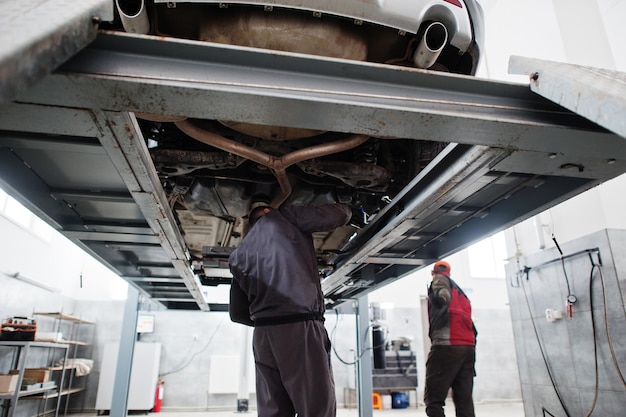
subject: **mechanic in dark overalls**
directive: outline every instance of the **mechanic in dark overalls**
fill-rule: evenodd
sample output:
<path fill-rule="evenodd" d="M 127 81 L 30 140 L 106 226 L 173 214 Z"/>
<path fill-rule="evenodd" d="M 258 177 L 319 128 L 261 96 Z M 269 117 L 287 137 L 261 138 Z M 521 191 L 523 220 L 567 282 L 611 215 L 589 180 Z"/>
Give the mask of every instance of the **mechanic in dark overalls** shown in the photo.
<path fill-rule="evenodd" d="M 330 341 L 324 325 L 324 303 L 312 233 L 318 231 L 330 231 L 347 223 L 352 215 L 350 207 L 342 204 L 327 204 L 316 207 L 290 206 L 273 209 L 268 206 L 258 206 L 251 211 L 249 217 L 251 228 L 237 249 L 230 255 L 229 263 L 233 278 L 230 293 L 229 313 L 232 321 L 255 327 L 253 337 L 253 348 L 256 370 L 256 396 L 258 417 L 283 417 L 297 415 L 301 417 L 334 417 L 336 413 L 335 387 L 330 362 Z"/>

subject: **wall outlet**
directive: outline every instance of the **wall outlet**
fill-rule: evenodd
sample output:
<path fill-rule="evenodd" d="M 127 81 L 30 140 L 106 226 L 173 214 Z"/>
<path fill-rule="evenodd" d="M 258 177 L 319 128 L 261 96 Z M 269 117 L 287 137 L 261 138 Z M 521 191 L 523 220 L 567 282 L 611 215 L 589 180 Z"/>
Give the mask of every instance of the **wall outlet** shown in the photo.
<path fill-rule="evenodd" d="M 546 313 L 546 318 L 548 322 L 555 322 L 555 321 L 563 318 L 563 312 L 559 310 L 547 309 L 546 308 L 545 315 Z"/>

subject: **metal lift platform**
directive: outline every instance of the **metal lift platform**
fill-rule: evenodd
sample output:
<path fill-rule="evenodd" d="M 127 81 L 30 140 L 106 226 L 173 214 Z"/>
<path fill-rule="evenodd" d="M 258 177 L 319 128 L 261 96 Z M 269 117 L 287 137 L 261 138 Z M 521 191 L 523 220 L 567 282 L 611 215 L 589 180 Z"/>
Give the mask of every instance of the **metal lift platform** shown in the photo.
<path fill-rule="evenodd" d="M 188 254 L 134 116 L 138 112 L 247 122 L 457 143 L 441 154 L 400 193 L 379 216 L 378 226 L 359 237 L 358 248 L 321 284 L 331 306 L 380 287 L 432 262 L 626 172 L 626 74 L 519 57 L 511 59 L 511 71 L 529 75 L 529 86 L 468 77 L 362 63 L 149 36 L 99 31 L 97 21 L 111 17 L 111 0 L 42 1 L 28 13 L 23 2 L 5 2 L 0 20 L 4 30 L 0 37 L 0 182 L 5 190 L 79 246 L 167 309 L 223 310 L 224 306 L 207 304 L 201 284 L 190 267 Z"/>

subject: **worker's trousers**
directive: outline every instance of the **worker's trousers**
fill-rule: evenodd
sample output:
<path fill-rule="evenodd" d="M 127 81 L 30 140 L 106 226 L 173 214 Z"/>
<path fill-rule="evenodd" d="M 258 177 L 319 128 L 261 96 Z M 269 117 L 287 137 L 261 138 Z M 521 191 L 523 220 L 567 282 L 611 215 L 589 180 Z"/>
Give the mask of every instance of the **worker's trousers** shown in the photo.
<path fill-rule="evenodd" d="M 256 327 L 253 336 L 253 347 L 256 369 L 256 391 L 258 417 L 291 417 L 297 413 L 299 417 L 335 417 L 336 413 L 335 387 L 330 362 L 330 341 L 323 322 L 319 320 L 309 320 L 292 323 Z"/>
<path fill-rule="evenodd" d="M 426 364 L 424 399 L 426 406 L 426 414 L 430 417 L 445 417 L 444 408 L 446 398 L 449 390 L 452 389 L 452 397 L 455 407 L 457 417 L 475 417 L 472 394 L 473 388 L 473 379 L 475 375 L 475 346 L 442 346 L 436 345 L 431 347 Z"/>

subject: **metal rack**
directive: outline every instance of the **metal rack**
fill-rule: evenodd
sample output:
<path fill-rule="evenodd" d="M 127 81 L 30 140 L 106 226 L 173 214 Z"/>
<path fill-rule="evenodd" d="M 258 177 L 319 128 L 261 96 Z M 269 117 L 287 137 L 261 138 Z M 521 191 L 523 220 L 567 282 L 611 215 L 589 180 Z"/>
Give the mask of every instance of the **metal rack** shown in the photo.
<path fill-rule="evenodd" d="M 68 353 L 62 365 L 49 368 L 54 372 L 61 372 L 61 382 L 58 391 L 55 395 L 65 399 L 65 405 L 63 411 L 63 415 L 67 415 L 70 397 L 70 395 L 86 390 L 84 386 L 79 387 L 75 386 L 74 381 L 75 372 L 70 372 L 77 368 L 75 361 L 77 358 L 78 348 L 82 346 L 91 346 L 90 342 L 82 340 L 81 329 L 82 324 L 94 325 L 96 323 L 73 315 L 60 312 L 34 312 L 32 315 L 52 318 L 55 322 L 53 328 L 55 333 L 59 333 L 64 322 L 70 324 L 70 328 L 68 340 L 44 340 L 38 339 L 39 342 L 62 343 L 68 345 Z M 66 371 L 70 371 L 66 378 Z M 70 359 L 72 363 L 68 365 Z"/>
<path fill-rule="evenodd" d="M 372 382 L 373 390 L 380 393 L 390 393 L 398 392 L 415 393 L 415 403 L 417 407 L 417 396 L 418 378 L 415 352 L 407 350 L 395 351 L 385 351 L 385 367 L 382 369 L 373 369 L 372 376 Z"/>
<path fill-rule="evenodd" d="M 13 417 L 20 399 L 34 399 L 43 400 L 44 414 L 48 413 L 45 409 L 47 400 L 56 398 L 56 402 L 54 410 L 54 416 L 57 417 L 60 409 L 60 396 L 57 390 L 64 385 L 65 369 L 63 366 L 60 378 L 59 385 L 51 386 L 35 389 L 21 390 L 24 374 L 26 367 L 26 360 L 32 348 L 60 349 L 64 350 L 64 364 L 67 363 L 70 345 L 61 343 L 21 341 L 2 341 L 0 346 L 15 348 L 17 351 L 11 368 L 18 370 L 17 388 L 11 393 L 0 393 L 0 401 L 5 403 L 2 409 L 1 417 Z"/>

